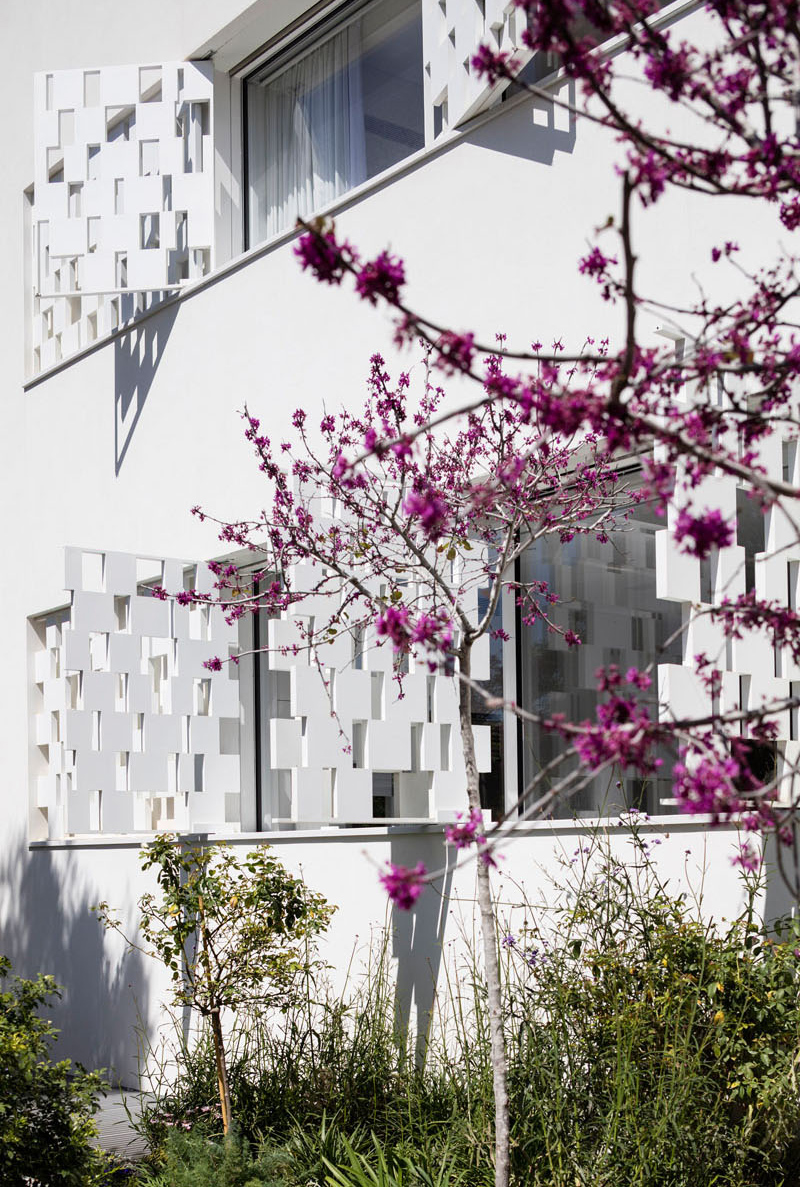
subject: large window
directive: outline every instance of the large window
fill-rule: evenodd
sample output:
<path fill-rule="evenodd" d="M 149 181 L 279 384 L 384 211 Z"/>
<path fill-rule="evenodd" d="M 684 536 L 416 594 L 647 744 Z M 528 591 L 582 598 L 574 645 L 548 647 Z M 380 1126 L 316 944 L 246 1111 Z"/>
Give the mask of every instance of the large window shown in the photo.
<path fill-rule="evenodd" d="M 272 58 L 244 82 L 248 192 L 248 245 L 253 245 L 292 226 L 298 216 L 309 217 L 330 202 L 424 146 L 423 66 L 420 0 L 379 0 L 370 4 L 349 5 L 332 21 L 279 56 Z"/>
<path fill-rule="evenodd" d="M 601 543 L 592 536 L 577 536 L 565 545 L 552 536 L 539 540 L 522 558 L 522 582 L 545 579 L 562 600 L 554 615 L 559 624 L 576 632 L 582 639 L 581 647 L 569 648 L 560 635 L 550 633 L 541 622 L 522 628 L 520 662 L 522 706 L 547 717 L 562 712 L 569 721 L 594 720 L 598 701 L 595 672 L 614 663 L 623 671 L 632 666 L 642 669 L 652 662 L 682 663 L 681 605 L 656 598 L 655 531 L 664 524 L 643 505 L 635 509 L 624 529 L 610 533 L 609 542 Z M 645 780 L 614 770 L 595 779 L 569 800 L 556 802 L 551 815 L 558 817 L 605 815 L 629 807 L 664 812 L 663 801 L 671 796 L 668 755 L 659 777 Z M 564 744 L 557 735 L 527 724 L 522 733 L 522 771 L 524 786 L 562 750 Z M 562 767 L 554 779 L 565 774 Z"/>

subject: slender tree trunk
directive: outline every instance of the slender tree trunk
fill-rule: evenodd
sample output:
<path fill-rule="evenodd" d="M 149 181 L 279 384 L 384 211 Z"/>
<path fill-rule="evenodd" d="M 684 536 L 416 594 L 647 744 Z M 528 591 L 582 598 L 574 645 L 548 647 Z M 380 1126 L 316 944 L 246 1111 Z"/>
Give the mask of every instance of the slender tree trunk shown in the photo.
<path fill-rule="evenodd" d="M 231 1122 L 231 1106 L 223 1038 L 219 1008 L 214 1008 L 210 1014 L 214 1047 L 217 1067 L 218 1087 L 222 1111 L 223 1131 L 226 1135 L 230 1132 Z"/>
<path fill-rule="evenodd" d="M 489 1026 L 495 1112 L 495 1187 L 508 1187 L 510 1170 L 509 1163 L 510 1130 L 507 1076 L 507 1058 L 503 1027 L 501 985 L 496 922 L 491 890 L 489 866 L 478 858 L 477 865 L 477 893 L 481 922 L 481 932 L 489 1006 Z M 462 680 L 460 684 L 459 706 L 461 736 L 466 775 L 469 806 L 480 810 L 479 782 L 472 729 L 472 697 L 470 685 Z M 470 674 L 471 644 L 463 644 L 459 653 L 460 672 L 467 678 Z"/>
<path fill-rule="evenodd" d="M 231 1104 L 227 1072 L 227 1068 L 219 1005 L 213 1005 L 209 1012 L 212 1030 L 212 1038 L 216 1061 L 219 1095 L 221 1104 L 223 1131 L 226 1136 L 230 1132 L 231 1122 Z M 201 958 L 203 963 L 210 1003 L 215 1000 L 211 970 L 211 957 L 208 930 L 204 909 L 202 895 L 198 901 L 198 909 L 202 947 Z"/>

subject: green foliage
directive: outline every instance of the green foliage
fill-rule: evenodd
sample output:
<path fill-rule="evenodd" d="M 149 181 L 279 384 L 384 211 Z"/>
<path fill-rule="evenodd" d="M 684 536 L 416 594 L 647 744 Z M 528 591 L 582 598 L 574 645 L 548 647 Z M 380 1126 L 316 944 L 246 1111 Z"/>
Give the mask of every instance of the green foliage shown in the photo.
<path fill-rule="evenodd" d="M 343 1145 L 346 1158 L 345 1166 L 338 1166 L 326 1159 L 327 1176 L 326 1180 L 330 1187 L 409 1187 L 408 1161 L 391 1153 L 387 1154 L 377 1139 L 373 1139 L 374 1148 L 372 1160 L 357 1152 L 345 1138 Z"/>
<path fill-rule="evenodd" d="M 360 1152 L 374 1158 L 371 1133 L 388 1149 L 405 1152 L 433 1170 L 449 1138 L 462 1138 L 462 1157 L 468 1160 L 474 1148 L 467 1131 L 476 1111 L 463 1072 L 428 1053 L 425 1062 L 417 1067 L 397 1026 L 392 982 L 388 972 L 388 952 L 385 945 L 370 954 L 364 979 L 344 998 L 313 985 L 282 1014 L 239 1013 L 229 1049 L 230 1090 L 238 1126 L 251 1143 L 263 1137 L 289 1151 L 298 1184 L 325 1183 L 325 1159 L 339 1166 L 348 1163 L 344 1139 Z M 216 1091 L 214 1052 L 209 1038 L 191 1049 L 183 1048 L 181 1076 L 175 1084 L 166 1084 L 144 1119 L 151 1141 L 158 1145 L 167 1125 L 191 1124 L 209 1133 L 219 1132 L 218 1111 L 212 1107 Z M 491 1081 L 475 1091 L 483 1099 L 479 1109 L 491 1110 Z"/>
<path fill-rule="evenodd" d="M 327 927 L 334 908 L 285 870 L 266 844 L 239 857 L 226 845 L 190 845 L 169 834 L 161 834 L 141 852 L 143 870 L 157 869 L 160 894 L 146 894 L 139 900 L 141 934 L 146 951 L 165 965 L 172 979 L 174 1005 L 194 1007 L 204 1017 L 219 1008 L 238 1009 L 252 1002 L 282 1006 L 290 1000 L 298 979 L 308 969 L 308 941 Z M 120 930 L 105 902 L 97 909 L 105 925 Z M 200 935 L 205 925 L 206 941 Z"/>
<path fill-rule="evenodd" d="M 355 1150 L 348 1140 L 343 1138 L 343 1146 L 346 1159 L 336 1165 L 326 1157 L 325 1164 L 327 1169 L 326 1180 L 329 1187 L 457 1187 L 464 1177 L 455 1171 L 446 1154 L 432 1174 L 426 1167 L 407 1155 L 387 1152 L 373 1135 L 373 1150 L 371 1159 Z"/>
<path fill-rule="evenodd" d="M 538 937 L 523 935 L 514 947 L 517 977 L 508 992 L 513 1037 L 512 1074 L 514 1161 L 518 1175 L 535 1184 L 605 1187 L 621 1183 L 651 1187 L 776 1185 L 798 1182 L 800 1118 L 796 1071 L 800 1048 L 800 944 L 795 925 L 785 924 L 777 936 L 768 936 L 753 922 L 752 911 L 719 929 L 698 920 L 682 897 L 671 897 L 656 877 L 641 837 L 634 835 L 637 861 L 623 866 L 607 851 L 589 861 L 559 911 L 556 942 L 544 950 Z"/>
<path fill-rule="evenodd" d="M 173 1005 L 189 1007 L 210 1021 L 223 1131 L 230 1132 L 233 1112 L 229 1085 L 228 1060 L 221 1018 L 222 1010 L 240 1010 L 250 1004 L 286 1008 L 304 977 L 307 982 L 312 967 L 311 940 L 327 926 L 333 910 L 321 895 L 310 892 L 303 881 L 290 876 L 266 845 L 238 857 L 225 845 L 204 846 L 187 843 L 170 834 L 162 834 L 142 851 L 142 869 L 157 868 L 160 895 L 148 893 L 139 900 L 143 951 L 164 964 L 172 979 Z M 96 909 L 105 927 L 122 930 L 104 902 Z"/>
<path fill-rule="evenodd" d="M 225 1137 L 222 1141 L 212 1141 L 201 1133 L 186 1133 L 175 1130 L 168 1136 L 163 1153 L 163 1168 L 157 1172 L 145 1173 L 140 1180 L 142 1187 L 286 1187 L 288 1168 L 286 1156 L 283 1152 L 262 1147 L 254 1156 L 247 1142 L 234 1132 Z"/>
<path fill-rule="evenodd" d="M 526 921 L 505 949 L 505 1026 L 510 1060 L 513 1180 L 520 1187 L 789 1187 L 800 1182 L 800 1099 L 796 1073 L 800 1052 L 800 934 L 788 920 L 770 935 L 754 921 L 753 910 L 715 928 L 699 921 L 696 905 L 669 892 L 655 874 L 643 838 L 634 835 L 634 851 L 624 865 L 600 842 L 581 854 L 545 910 L 519 904 Z M 492 1091 L 485 987 L 477 963 L 456 968 L 438 1006 L 447 1045 L 431 1038 L 417 1059 L 397 1022 L 387 946 L 369 956 L 363 981 L 347 996 L 321 995 L 311 983 L 278 1015 L 252 1009 L 239 1013 L 230 1051 L 231 1091 L 243 1135 L 287 1156 L 287 1187 L 487 1187 L 492 1181 Z M 215 1064 L 208 1041 L 185 1053 L 182 1074 L 148 1118 L 156 1140 L 165 1123 L 214 1126 Z"/>
<path fill-rule="evenodd" d="M 347 1164 L 350 1158 L 350 1152 L 361 1152 L 369 1149 L 368 1134 L 359 1126 L 347 1136 L 337 1121 L 331 1122 L 324 1113 L 318 1129 L 298 1124 L 293 1128 L 284 1147 L 291 1161 L 293 1176 L 297 1182 L 323 1184 L 330 1165 L 341 1166 Z"/>
<path fill-rule="evenodd" d="M 50 1062 L 50 1049 L 58 1031 L 37 1011 L 60 993 L 52 977 L 41 975 L 34 980 L 15 978 L 0 993 L 0 1182 L 6 1187 L 16 1187 L 24 1183 L 86 1187 L 100 1174 L 101 1160 L 89 1143 L 95 1132 L 92 1116 L 96 1110 L 98 1094 L 106 1087 L 101 1075 L 71 1064 L 69 1060 Z M 0 983 L 5 986 L 11 967 L 7 958 L 0 956 Z"/>

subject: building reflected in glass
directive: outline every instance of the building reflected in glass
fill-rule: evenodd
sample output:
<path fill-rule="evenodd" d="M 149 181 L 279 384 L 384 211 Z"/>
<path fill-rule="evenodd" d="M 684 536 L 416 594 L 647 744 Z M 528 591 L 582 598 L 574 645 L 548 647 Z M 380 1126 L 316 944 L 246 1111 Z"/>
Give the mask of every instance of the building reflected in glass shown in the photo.
<path fill-rule="evenodd" d="M 577 536 L 563 545 L 555 535 L 536 542 L 521 559 L 521 583 L 544 579 L 560 599 L 551 616 L 560 627 L 574 631 L 583 640 L 579 647 L 568 647 L 562 636 L 540 621 L 531 626 L 521 625 L 519 686 L 521 707 L 544 716 L 563 714 L 570 723 L 595 719 L 598 697 L 595 672 L 614 663 L 624 672 L 632 666 L 642 669 L 652 662 L 680 663 L 682 658 L 681 606 L 656 597 L 655 533 L 664 523 L 647 507 L 637 507 L 623 528 L 610 534 L 606 544 L 591 535 Z M 614 814 L 629 806 L 656 813 L 669 809 L 661 802 L 671 797 L 668 754 L 658 776 L 646 780 L 629 772 L 604 772 L 569 799 L 557 801 L 547 815 L 557 818 Z M 524 722 L 521 728 L 521 775 L 523 788 L 564 749 L 563 739 L 532 724 Z M 535 791 L 536 799 L 567 771 L 564 764 Z M 654 671 L 651 712 L 656 716 Z"/>

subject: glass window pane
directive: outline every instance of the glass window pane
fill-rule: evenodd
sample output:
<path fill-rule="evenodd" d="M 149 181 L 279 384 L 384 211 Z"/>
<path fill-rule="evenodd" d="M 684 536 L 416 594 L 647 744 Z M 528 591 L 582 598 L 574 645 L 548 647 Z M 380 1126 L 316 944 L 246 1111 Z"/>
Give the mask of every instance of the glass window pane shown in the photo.
<path fill-rule="evenodd" d="M 348 191 L 424 146 L 424 127 L 421 7 L 419 0 L 383 0 L 356 13 L 282 61 L 273 61 L 246 82 L 248 203 L 249 241 L 252 245 L 291 227 L 299 215 L 307 218 Z"/>
<path fill-rule="evenodd" d="M 632 666 L 642 669 L 652 661 L 681 664 L 681 605 L 656 598 L 654 531 L 646 508 L 637 508 L 624 529 L 610 534 L 609 543 L 601 543 L 592 536 L 576 537 L 565 545 L 556 538 L 541 539 L 521 559 L 522 583 L 544 579 L 562 602 L 553 609 L 553 620 L 581 636 L 582 645 L 570 648 L 540 620 L 521 628 L 521 706 L 546 717 L 562 712 L 568 721 L 594 720 L 598 701 L 595 671 L 615 663 L 623 672 Z M 660 801 L 671 796 L 669 764 L 666 760 L 660 776 L 646 781 L 627 772 L 603 773 L 569 800 L 555 802 L 551 815 L 558 818 L 615 813 L 626 807 L 663 811 Z M 522 729 L 522 762 L 524 785 L 565 749 L 563 739 L 532 724 Z M 536 791 L 535 800 L 567 772 L 564 764 Z"/>

